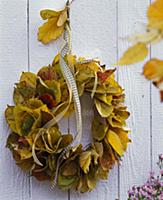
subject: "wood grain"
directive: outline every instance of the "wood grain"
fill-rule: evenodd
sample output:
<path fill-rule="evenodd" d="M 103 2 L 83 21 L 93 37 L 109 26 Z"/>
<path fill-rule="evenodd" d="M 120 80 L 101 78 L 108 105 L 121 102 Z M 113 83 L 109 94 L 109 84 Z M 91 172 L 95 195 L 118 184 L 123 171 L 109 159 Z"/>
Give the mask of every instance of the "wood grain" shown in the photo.
<path fill-rule="evenodd" d="M 73 52 L 79 56 L 85 56 L 88 58 L 97 57 L 109 68 L 112 63 L 116 60 L 117 53 L 116 48 L 116 41 L 117 37 L 116 32 L 116 1 L 112 0 L 110 1 L 106 0 L 100 1 L 102 0 L 91 1 L 93 0 L 78 0 L 72 5 L 71 14 L 72 40 Z M 78 199 L 93 200 L 97 200 L 99 199 L 104 200 L 108 199 L 113 200 L 118 197 L 118 169 L 116 165 L 110 173 L 108 181 L 102 181 L 98 183 L 97 188 L 93 191 L 89 193 L 85 194 L 81 194 L 74 192 L 70 191 L 70 199 L 73 200 Z M 88 96 L 83 98 L 82 99 L 83 127 L 83 137 L 82 141 L 84 145 L 88 144 L 91 140 L 91 126 L 92 112 L 91 114 L 92 106 L 91 100 Z M 75 121 L 70 119 L 70 130 L 74 131 L 75 125 L 74 126 Z"/>
<path fill-rule="evenodd" d="M 63 7 L 66 0 L 50 0 L 46 1 L 42 0 L 37 1 L 29 0 L 0 0 L 0 105 L 0 148 L 1 152 L 0 161 L 0 199 L 5 200 L 46 200 L 44 199 L 53 200 L 74 200 L 78 199 L 93 200 L 114 200 L 117 198 L 120 200 L 126 200 L 127 196 L 127 190 L 134 184 L 140 184 L 144 182 L 150 169 L 157 170 L 156 163 L 158 154 L 163 152 L 163 136 L 162 132 L 163 128 L 163 105 L 160 103 L 158 90 L 147 81 L 141 75 L 143 63 L 131 66 L 118 68 L 117 78 L 120 84 L 125 88 L 126 98 L 126 103 L 131 113 L 131 117 L 128 121 L 128 125 L 132 132 L 130 136 L 132 141 L 119 169 L 117 166 L 112 170 L 107 181 L 101 181 L 93 192 L 85 194 L 79 194 L 72 191 L 67 192 L 56 189 L 51 192 L 49 183 L 40 183 L 34 178 L 29 178 L 29 175 L 22 172 L 14 163 L 11 153 L 5 148 L 6 138 L 9 131 L 4 118 L 4 111 L 7 104 L 13 104 L 12 97 L 13 87 L 14 83 L 18 81 L 21 71 L 28 71 L 37 72 L 40 67 L 48 65 L 60 49 L 62 38 L 56 42 L 46 46 L 37 41 L 37 32 L 38 28 L 43 22 L 39 15 L 39 11 L 46 8 L 59 9 Z M 99 57 L 102 62 L 106 64 L 108 68 L 120 57 L 129 44 L 126 40 L 122 39 L 135 31 L 140 25 L 146 21 L 146 10 L 151 0 L 116 0 L 102 0 L 75 0 L 71 8 L 71 17 L 73 53 L 79 56 L 85 56 L 89 58 L 95 57 Z M 90 133 L 92 116 L 91 107 L 92 105 L 91 100 L 88 96 L 84 96 L 81 101 L 82 105 L 83 127 L 83 134 L 82 143 L 85 145 L 91 141 Z M 70 119 L 66 119 L 61 122 L 61 128 L 66 134 L 69 128 L 71 133 L 75 133 L 75 119 L 73 115 Z M 162 58 L 163 42 L 159 45 L 152 46 L 151 51 L 151 56 Z"/>
<path fill-rule="evenodd" d="M 158 168 L 156 163 L 158 159 L 158 154 L 159 154 L 163 153 L 163 113 L 163 106 L 161 102 L 160 104 L 160 99 L 159 90 L 152 85 L 151 86 L 151 128 L 152 132 L 151 139 L 151 149 L 152 157 L 151 162 L 152 170 L 158 172 Z M 151 58 L 156 58 L 156 57 L 162 60 L 163 58 L 162 54 L 163 50 L 163 42 L 159 43 L 161 44 L 152 45 L 151 50 Z"/>
<path fill-rule="evenodd" d="M 0 3 L 0 131 L 0 169 L 0 199 L 5 200 L 10 200 L 8 199 L 17 200 L 29 200 L 29 178 L 28 174 L 23 173 L 15 164 L 12 158 L 11 152 L 6 148 L 5 149 L 7 135 L 11 132 L 10 131 L 5 121 L 4 116 L 4 112 L 7 104 L 13 105 L 12 95 L 14 83 L 18 81 L 21 71 L 28 69 L 27 62 L 27 15 L 26 8 L 27 4 L 26 0 L 19 1 L 19 0 L 10 1 L 1 0 Z M 16 6 L 19 10 L 17 12 Z"/>
<path fill-rule="evenodd" d="M 34 1 L 30 0 L 29 3 L 29 43 L 30 65 L 30 71 L 35 72 L 36 72 L 43 66 L 47 66 L 47 65 L 52 63 L 54 57 L 58 52 L 60 50 L 61 40 L 59 40 L 56 42 L 46 46 L 41 43 L 37 41 L 37 32 L 38 28 L 43 22 L 39 14 L 40 10 L 48 8 L 49 9 L 59 9 L 63 7 L 64 5 L 64 1 L 55 0 L 43 1 L 44 0 Z M 55 191 L 50 191 L 50 184 L 45 182 L 40 183 L 34 178 L 32 178 L 31 183 L 31 199 L 34 200 L 38 199 L 41 200 L 46 200 L 44 199 L 53 200 L 68 199 L 68 192 L 64 192 L 57 189 L 53 190 Z M 68 126 L 67 120 L 63 120 L 61 126 L 63 131 L 67 132 Z"/>
<path fill-rule="evenodd" d="M 150 126 L 150 83 L 145 80 L 141 75 L 143 63 L 138 63 L 140 64 L 124 67 L 119 68 L 119 74 L 118 72 L 119 80 L 120 84 L 125 88 L 126 96 L 126 102 L 128 106 L 129 111 L 131 112 L 131 116 L 128 122 L 131 129 L 131 136 L 132 142 L 129 146 L 128 151 L 123 160 L 122 164 L 120 168 L 120 178 L 119 182 L 120 192 L 120 199 L 127 199 L 127 192 L 130 187 L 135 184 L 140 184 L 145 181 L 147 176 L 150 169 L 151 158 L 150 143 L 150 135 L 151 131 Z M 134 29 L 137 29 L 142 23 L 146 21 L 146 9 L 149 4 L 149 0 L 140 0 L 134 1 L 127 0 L 123 1 L 118 1 L 118 37 L 119 35 L 118 46 L 118 53 L 120 57 L 128 47 L 129 43 L 119 38 L 121 38 L 123 38 L 134 33 Z"/>

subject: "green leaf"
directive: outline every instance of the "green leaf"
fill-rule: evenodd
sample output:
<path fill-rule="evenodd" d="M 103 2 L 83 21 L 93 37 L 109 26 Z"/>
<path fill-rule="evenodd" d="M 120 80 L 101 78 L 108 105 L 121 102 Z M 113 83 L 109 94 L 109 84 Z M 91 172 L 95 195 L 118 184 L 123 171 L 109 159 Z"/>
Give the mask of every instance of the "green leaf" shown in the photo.
<path fill-rule="evenodd" d="M 20 78 L 20 82 L 26 82 L 28 86 L 33 87 L 31 88 L 35 88 L 36 87 L 37 75 L 33 74 L 35 73 L 27 72 L 23 72 Z"/>
<path fill-rule="evenodd" d="M 7 122 L 9 126 L 13 132 L 17 133 L 17 129 L 14 115 L 14 106 L 8 106 L 5 112 L 5 117 Z"/>
<path fill-rule="evenodd" d="M 76 177 L 72 177 L 68 178 L 60 175 L 58 177 L 58 186 L 64 189 L 70 189 L 72 186 L 76 181 Z"/>
<path fill-rule="evenodd" d="M 81 167 L 85 174 L 87 174 L 89 172 L 89 168 L 91 163 L 91 151 L 86 151 L 82 153 L 81 154 L 79 158 L 80 167 Z"/>
<path fill-rule="evenodd" d="M 27 136 L 31 129 L 35 120 L 34 119 L 32 116 L 28 115 L 27 114 L 24 118 L 21 130 L 22 130 L 22 135 Z"/>
<path fill-rule="evenodd" d="M 99 122 L 97 118 L 94 118 L 93 122 L 92 123 L 92 130 L 93 138 L 98 141 L 101 141 L 105 136 L 106 132 L 108 128 L 108 126 L 107 125 L 100 122 L 100 120 Z"/>

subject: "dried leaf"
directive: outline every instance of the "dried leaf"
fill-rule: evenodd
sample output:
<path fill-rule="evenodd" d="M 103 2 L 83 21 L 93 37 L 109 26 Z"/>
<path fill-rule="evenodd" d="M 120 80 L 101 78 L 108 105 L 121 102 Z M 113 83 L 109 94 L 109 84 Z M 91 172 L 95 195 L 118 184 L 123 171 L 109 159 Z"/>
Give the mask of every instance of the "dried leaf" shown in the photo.
<path fill-rule="evenodd" d="M 63 167 L 62 175 L 67 177 L 76 175 L 77 171 L 77 166 L 78 166 L 77 162 L 73 160 L 74 161 L 70 161 L 66 163 Z"/>
<path fill-rule="evenodd" d="M 155 1 L 149 6 L 147 16 L 148 16 L 149 24 L 148 23 L 149 27 L 150 27 L 158 29 L 163 30 L 163 1 L 161 0 L 157 0 Z"/>
<path fill-rule="evenodd" d="M 24 116 L 24 117 L 21 130 L 22 130 L 22 135 L 28 135 L 28 134 L 30 131 L 32 127 L 35 120 L 32 116 L 28 115 Z"/>
<path fill-rule="evenodd" d="M 133 64 L 137 62 L 143 61 L 148 54 L 148 49 L 146 45 L 147 44 L 141 43 L 137 43 L 139 44 L 136 44 L 128 49 L 121 58 L 116 64 L 117 65 L 128 65 Z"/>
<path fill-rule="evenodd" d="M 103 95 L 99 94 L 96 94 L 95 98 L 99 99 L 99 100 L 104 102 L 105 103 L 109 105 L 113 104 L 112 103 L 113 98 L 112 95 L 106 94 L 101 94 Z"/>
<path fill-rule="evenodd" d="M 52 128 L 47 129 L 46 133 L 47 135 L 48 142 L 52 149 L 53 147 L 54 149 L 54 146 L 58 141 L 61 136 L 61 131 L 60 133 L 59 128 L 55 127 L 50 127 Z"/>
<path fill-rule="evenodd" d="M 99 166 L 96 172 L 96 177 L 97 175 L 98 179 L 107 180 L 108 178 L 108 171 L 107 170 L 103 170 L 101 166 Z"/>
<path fill-rule="evenodd" d="M 102 117 L 106 117 L 110 116 L 110 115 L 113 111 L 113 106 L 111 105 L 107 105 L 107 104 L 96 99 L 94 101 L 97 109 L 99 113 L 101 116 Z"/>
<path fill-rule="evenodd" d="M 104 82 L 114 73 L 116 69 L 112 69 L 114 70 L 107 70 L 104 72 L 97 72 L 97 75 L 99 79 L 103 82 Z"/>
<path fill-rule="evenodd" d="M 86 176 L 88 191 L 90 192 L 91 191 L 96 187 L 97 181 L 98 180 L 96 176 L 95 177 L 96 169 L 95 168 L 91 170 Z"/>
<path fill-rule="evenodd" d="M 101 156 L 99 160 L 100 162 L 100 166 L 102 169 L 102 171 L 108 172 L 111 167 L 112 169 L 112 167 L 114 164 L 116 160 L 114 155 L 113 152 L 113 151 L 109 145 L 103 145 L 104 149 L 103 147 L 103 153 L 102 158 Z M 105 173 L 104 174 L 105 176 Z"/>
<path fill-rule="evenodd" d="M 14 106 L 8 106 L 5 112 L 5 117 L 7 122 L 9 126 L 13 132 L 17 133 L 17 129 L 14 115 Z"/>
<path fill-rule="evenodd" d="M 67 9 L 60 11 L 58 11 L 58 12 L 50 10 L 45 10 L 41 11 L 41 17 L 45 20 L 47 19 L 48 21 L 42 25 L 39 29 L 38 36 L 38 40 L 45 44 L 48 44 L 50 41 L 55 40 L 60 37 L 64 30 L 64 25 L 67 19 L 66 10 Z"/>
<path fill-rule="evenodd" d="M 34 73 L 28 72 L 23 72 L 20 78 L 20 82 L 26 82 L 27 84 L 27 86 L 29 86 L 33 88 L 37 87 L 36 86 L 37 77 Z"/>
<path fill-rule="evenodd" d="M 124 150 L 123 146 L 119 137 L 114 131 L 110 130 L 109 130 L 106 136 L 108 142 L 119 155 L 122 156 L 124 154 Z"/>
<path fill-rule="evenodd" d="M 18 149 L 17 152 L 20 156 L 20 158 L 21 160 L 26 159 L 28 159 L 32 157 L 32 151 L 28 150 L 30 149 L 24 148 L 22 149 Z"/>
<path fill-rule="evenodd" d="M 71 143 L 73 139 L 72 135 L 70 134 L 66 134 L 68 135 L 64 135 L 63 134 L 62 139 L 58 148 L 60 149 L 64 149 L 66 147 L 70 144 L 71 144 Z"/>
<path fill-rule="evenodd" d="M 99 155 L 93 148 L 91 151 L 91 155 L 94 161 L 94 165 L 97 165 L 98 163 Z"/>
<path fill-rule="evenodd" d="M 67 20 L 67 9 L 65 9 L 64 12 L 61 13 L 58 20 L 57 25 L 59 27 L 63 26 L 64 24 Z"/>
<path fill-rule="evenodd" d="M 47 175 L 49 174 L 47 174 L 43 171 L 39 172 L 32 171 L 32 176 L 34 176 L 37 180 L 42 181 L 49 180 L 50 178 L 51 177 Z"/>
<path fill-rule="evenodd" d="M 80 81 L 78 82 L 83 83 L 91 79 L 92 77 L 93 79 L 95 75 L 93 71 L 89 68 L 84 69 L 84 67 L 82 71 L 81 69 L 77 74 L 76 77 L 77 81 Z"/>
<path fill-rule="evenodd" d="M 129 132 L 128 130 L 124 130 L 123 128 L 113 128 L 112 130 L 118 135 L 121 141 L 122 146 L 123 144 L 123 149 L 126 150 L 127 148 L 128 143 L 131 142 L 131 141 L 128 136 Z"/>
<path fill-rule="evenodd" d="M 23 81 L 18 84 L 16 84 L 16 89 L 15 87 L 14 92 L 13 99 L 15 104 L 18 105 L 16 104 L 21 104 L 30 99 L 35 97 L 36 91 L 36 89 L 30 86 L 27 86 L 29 85 L 25 82 Z"/>
<path fill-rule="evenodd" d="M 143 73 L 145 77 L 149 80 L 152 80 L 154 85 L 158 88 L 160 89 L 160 97 L 162 102 L 163 100 L 162 94 L 163 88 L 163 61 L 158 59 L 151 59 L 151 60 L 147 62 L 144 66 Z"/>
<path fill-rule="evenodd" d="M 59 175 L 58 180 L 58 186 L 63 189 L 70 189 L 72 186 L 76 181 L 76 177 L 66 177 Z"/>
<path fill-rule="evenodd" d="M 144 33 L 137 33 L 132 36 L 128 38 L 129 41 L 133 43 L 143 43 L 147 44 L 154 43 L 152 44 L 159 42 L 162 38 L 161 32 L 159 30 L 152 28 L 148 27 L 145 31 Z"/>
<path fill-rule="evenodd" d="M 63 11 L 57 11 L 46 9 L 45 10 L 41 10 L 40 13 L 40 15 L 44 21 L 45 20 L 52 18 L 58 17 L 62 12 Z"/>
<path fill-rule="evenodd" d="M 33 159 L 31 158 L 22 160 L 20 159 L 20 155 L 15 151 L 13 151 L 13 156 L 16 162 L 16 163 L 22 170 L 27 171 L 29 172 L 31 169 L 33 165 Z"/>
<path fill-rule="evenodd" d="M 120 128 L 125 126 L 126 124 L 125 119 L 121 118 L 121 116 L 119 116 L 114 113 L 112 113 L 107 119 L 109 123 L 112 127 L 116 127 Z"/>
<path fill-rule="evenodd" d="M 37 92 L 40 100 L 41 98 L 42 102 L 48 106 L 48 108 L 52 109 L 53 107 L 57 106 L 57 105 L 61 100 L 61 92 L 60 83 L 54 80 L 47 80 L 43 82 L 42 80 L 39 80 L 37 84 Z"/>
<path fill-rule="evenodd" d="M 56 72 L 53 67 L 49 66 L 48 66 L 41 68 L 38 73 L 37 75 L 44 81 L 47 80 L 56 80 L 57 79 L 57 75 Z"/>
<path fill-rule="evenodd" d="M 103 153 L 103 146 L 102 142 L 95 142 L 94 144 L 97 154 L 98 152 L 99 157 L 102 157 Z"/>
<path fill-rule="evenodd" d="M 151 60 L 147 62 L 144 66 L 143 73 L 146 78 L 153 81 L 157 81 L 163 78 L 163 60 L 155 59 L 151 59 Z"/>
<path fill-rule="evenodd" d="M 17 149 L 18 145 L 18 141 L 19 135 L 15 134 L 16 133 L 13 133 L 9 134 L 9 135 L 7 139 L 6 146 L 7 147 L 12 150 L 16 147 Z"/>
<path fill-rule="evenodd" d="M 93 138 L 98 141 L 101 141 L 105 136 L 106 132 L 108 128 L 108 126 L 106 124 L 102 123 L 99 121 L 98 122 L 98 118 L 97 120 L 95 117 L 92 123 L 92 130 Z"/>
<path fill-rule="evenodd" d="M 85 174 L 87 174 L 89 172 L 89 168 L 91 163 L 91 151 L 86 151 L 82 153 L 79 158 L 80 167 L 82 168 Z"/>

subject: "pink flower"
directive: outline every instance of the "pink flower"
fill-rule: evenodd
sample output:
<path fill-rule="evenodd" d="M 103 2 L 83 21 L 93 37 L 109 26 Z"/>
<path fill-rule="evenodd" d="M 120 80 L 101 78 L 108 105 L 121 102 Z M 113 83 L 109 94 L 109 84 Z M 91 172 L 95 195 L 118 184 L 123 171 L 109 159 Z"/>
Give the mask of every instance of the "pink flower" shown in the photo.
<path fill-rule="evenodd" d="M 158 165 L 161 170 L 160 171 L 160 175 L 156 177 L 154 172 L 150 172 L 149 174 L 149 178 L 148 179 L 143 185 L 139 186 L 133 186 L 128 192 L 128 200 L 151 200 L 155 199 L 159 200 L 163 200 L 163 154 L 160 154 L 159 157 Z"/>
<path fill-rule="evenodd" d="M 163 161 L 163 154 L 160 154 L 159 156 L 159 160 L 162 161 Z"/>

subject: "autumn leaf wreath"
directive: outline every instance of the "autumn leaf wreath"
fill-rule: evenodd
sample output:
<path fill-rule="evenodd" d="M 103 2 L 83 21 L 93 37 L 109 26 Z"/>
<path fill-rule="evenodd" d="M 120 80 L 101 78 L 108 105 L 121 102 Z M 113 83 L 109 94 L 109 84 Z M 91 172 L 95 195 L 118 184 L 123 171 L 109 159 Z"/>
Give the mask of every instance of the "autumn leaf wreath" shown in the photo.
<path fill-rule="evenodd" d="M 53 188 L 56 184 L 60 189 L 75 189 L 81 192 L 91 191 L 95 187 L 98 180 L 103 179 L 107 179 L 108 173 L 115 163 L 119 163 L 120 159 L 126 150 L 129 141 L 128 134 L 129 131 L 124 128 L 126 125 L 126 120 L 130 115 L 123 103 L 125 98 L 124 91 L 114 77 L 115 69 L 107 69 L 97 60 L 81 58 L 76 59 L 76 56 L 71 54 L 71 32 L 69 20 L 69 3 L 67 3 L 64 9 L 60 11 L 46 10 L 41 11 L 41 16 L 43 20 L 47 20 L 39 29 L 38 38 L 42 43 L 46 44 L 58 38 L 62 35 L 64 40 L 62 49 L 51 64 L 40 69 L 37 74 L 29 72 L 23 72 L 18 83 L 15 85 L 13 97 L 15 105 L 7 107 L 5 114 L 6 120 L 11 130 L 7 140 L 7 147 L 10 149 L 17 164 L 21 169 L 29 172 L 40 181 L 47 180 L 51 181 Z M 94 118 L 92 122 L 92 143 L 83 147 L 80 141 L 82 130 L 82 123 L 80 101 L 80 97 L 85 93 L 89 94 L 92 99 L 93 104 Z M 69 116 L 75 111 L 76 115 L 77 131 L 76 135 L 69 133 L 61 133 L 58 123 L 63 117 Z"/>

